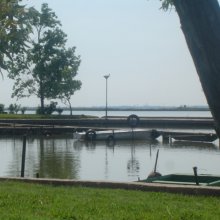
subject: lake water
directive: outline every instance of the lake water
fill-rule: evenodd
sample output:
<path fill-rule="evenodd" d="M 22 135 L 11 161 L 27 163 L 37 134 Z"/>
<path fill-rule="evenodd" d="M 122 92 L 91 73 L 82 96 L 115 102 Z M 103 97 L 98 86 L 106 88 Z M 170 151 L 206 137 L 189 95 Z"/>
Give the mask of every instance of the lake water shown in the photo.
<path fill-rule="evenodd" d="M 209 144 L 200 143 L 174 142 L 170 144 L 165 144 L 159 139 L 158 141 L 118 142 L 113 146 L 108 146 L 105 142 L 89 143 L 74 140 L 69 137 L 49 138 L 43 137 L 31 137 L 27 141 L 25 177 L 35 177 L 36 173 L 40 173 L 40 177 L 49 178 L 64 178 L 88 180 L 105 180 L 128 181 L 138 180 L 138 177 L 144 178 L 153 170 L 157 151 L 159 149 L 158 171 L 163 174 L 174 173 L 178 172 L 185 173 L 193 173 L 192 167 L 197 166 L 199 173 L 203 173 L 220 174 L 219 166 L 220 160 L 220 151 L 217 143 Z M 22 148 L 22 138 L 1 138 L 0 140 L 0 176 L 20 176 Z"/>
<path fill-rule="evenodd" d="M 47 178 L 64 178 L 86 180 L 103 180 L 126 181 L 134 181 L 139 178 L 144 179 L 154 168 L 156 153 L 159 148 L 159 156 L 157 169 L 161 174 L 176 173 L 193 173 L 193 167 L 198 166 L 198 173 L 220 174 L 220 153 L 218 140 L 212 143 L 199 143 L 174 141 L 171 143 L 163 143 L 161 137 L 156 141 L 152 141 L 118 142 L 113 146 L 109 146 L 104 142 L 98 142 L 94 143 L 78 141 L 74 140 L 71 135 L 64 137 L 27 137 L 27 143 L 26 156 L 25 177 L 35 177 L 36 173 L 39 173 L 40 177 Z M 22 142 L 22 137 L 0 137 L 0 176 L 7 176 L 16 177 L 20 176 L 21 168 Z M 200 113 L 195 116 L 201 116 Z M 205 112 L 198 112 L 203 114 Z M 204 115 L 206 118 L 208 115 Z"/>

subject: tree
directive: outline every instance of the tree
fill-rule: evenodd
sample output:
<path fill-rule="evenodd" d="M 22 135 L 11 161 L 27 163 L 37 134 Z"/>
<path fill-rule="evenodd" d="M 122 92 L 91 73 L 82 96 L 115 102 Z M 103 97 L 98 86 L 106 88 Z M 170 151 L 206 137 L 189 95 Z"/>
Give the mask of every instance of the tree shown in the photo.
<path fill-rule="evenodd" d="M 20 111 L 21 111 L 22 114 L 26 114 L 25 113 L 27 109 L 26 107 L 21 107 Z"/>
<path fill-rule="evenodd" d="M 77 80 L 73 80 L 73 78 L 77 73 L 77 71 L 78 67 L 74 72 L 73 69 L 65 69 L 64 73 L 63 74 L 63 78 L 62 83 L 59 83 L 55 86 L 59 88 L 60 89 L 56 90 L 60 92 L 57 95 L 54 91 L 54 93 L 64 104 L 69 106 L 70 110 L 70 115 L 72 115 L 72 109 L 71 100 L 71 96 L 74 95 L 75 91 L 79 90 L 81 87 L 81 81 Z M 68 53 L 64 54 L 69 58 L 71 63 L 74 63 L 74 50 L 76 49 L 72 49 L 66 52 Z"/>
<path fill-rule="evenodd" d="M 33 32 L 27 53 L 22 56 L 18 57 L 11 63 L 10 70 L 10 77 L 15 80 L 12 97 L 22 98 L 23 97 L 27 97 L 31 95 L 35 95 L 40 99 L 41 113 L 44 114 L 45 103 L 45 99 L 55 99 L 60 97 L 60 94 L 64 93 L 65 88 L 70 90 L 79 88 L 68 88 L 63 85 L 70 83 L 66 81 L 77 82 L 73 79 L 76 75 L 80 64 L 80 57 L 75 55 L 75 47 L 66 49 L 65 47 L 67 39 L 66 35 L 60 28 L 61 24 L 54 12 L 50 9 L 49 9 L 47 4 L 42 4 L 41 11 L 40 12 L 32 8 L 30 11 L 31 16 L 30 21 L 32 25 Z M 74 82 L 72 86 L 74 86 Z"/>
<path fill-rule="evenodd" d="M 70 115 L 72 115 L 72 109 L 71 100 L 71 96 L 74 95 L 75 91 L 80 89 L 81 87 L 81 82 L 78 80 L 74 80 L 74 81 L 70 79 L 69 81 L 67 80 L 65 81 L 67 82 L 60 85 L 62 87 L 61 90 L 62 91 L 59 96 L 59 97 L 64 104 L 69 106 L 70 111 Z"/>
<path fill-rule="evenodd" d="M 179 16 L 182 30 L 184 34 L 188 47 L 192 57 L 204 92 L 212 114 L 215 121 L 216 131 L 220 138 L 220 103 L 219 99 L 220 95 L 220 31 L 220 9 L 219 4 L 217 0 L 166 0 L 162 2 L 164 8 L 168 9 L 169 6 L 174 5 Z"/>
<path fill-rule="evenodd" d="M 28 21 L 29 16 L 28 9 L 18 3 L 22 0 L 1 0 L 0 3 L 0 72 L 2 75 L 2 69 L 8 70 L 7 61 L 9 60 L 13 61 L 13 59 L 21 53 L 24 53 L 27 46 L 28 36 L 31 30 L 31 27 Z"/>
<path fill-rule="evenodd" d="M 18 111 L 20 111 L 21 106 L 16 104 L 10 104 L 8 108 L 9 109 L 9 113 L 11 114 L 15 114 L 16 113 L 17 115 Z"/>
<path fill-rule="evenodd" d="M 62 108 L 56 108 L 57 113 L 60 115 L 62 114 L 63 110 Z"/>
<path fill-rule="evenodd" d="M 79 58 L 75 56 L 75 47 L 72 48 L 66 49 L 62 49 L 57 53 L 57 57 L 51 61 L 50 70 L 50 72 L 53 72 L 55 76 L 62 77 L 58 79 L 60 80 L 53 80 L 53 81 L 52 85 L 51 82 L 50 75 L 47 81 L 49 83 L 45 83 L 45 87 L 50 89 L 46 91 L 46 92 L 49 97 L 53 99 L 60 98 L 63 103 L 68 105 L 70 109 L 70 113 L 72 116 L 72 109 L 71 102 L 70 100 L 72 95 L 74 95 L 75 91 L 79 90 L 81 87 L 81 81 L 77 80 L 74 80 L 74 78 L 77 74 L 78 68 L 80 64 L 80 62 Z M 59 71 L 62 70 L 62 72 Z"/>
<path fill-rule="evenodd" d="M 4 104 L 0 104 L 0 114 L 3 114 L 4 112 Z"/>
<path fill-rule="evenodd" d="M 45 106 L 43 114 L 50 115 L 57 110 L 56 105 L 57 107 L 57 102 L 50 101 L 52 102 L 48 105 L 46 106 Z M 40 106 L 38 109 L 37 107 L 36 114 L 42 114 L 42 110 Z"/>

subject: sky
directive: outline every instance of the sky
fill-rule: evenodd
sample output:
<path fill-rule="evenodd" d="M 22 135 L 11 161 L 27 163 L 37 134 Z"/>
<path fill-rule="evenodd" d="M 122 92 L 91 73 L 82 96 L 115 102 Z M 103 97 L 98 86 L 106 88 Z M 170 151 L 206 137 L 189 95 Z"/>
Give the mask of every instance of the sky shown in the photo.
<path fill-rule="evenodd" d="M 177 14 L 174 9 L 166 12 L 160 9 L 161 4 L 159 0 L 78 0 L 24 0 L 29 6 L 33 6 L 40 10 L 41 3 L 48 3 L 48 6 L 55 12 L 62 24 L 62 29 L 67 35 L 68 39 L 67 46 L 69 47 L 76 46 L 76 54 L 81 56 L 81 64 L 76 79 L 82 80 L 82 88 L 74 94 L 71 100 L 72 105 L 78 107 L 104 106 L 106 101 L 106 81 L 104 75 L 110 74 L 108 81 L 108 106 L 169 106 L 192 105 L 207 105 L 205 97 L 183 34 L 181 30 L 179 19 Z M 0 82 L 0 103 L 7 105 L 17 102 L 23 106 L 38 106 L 41 102 L 35 97 L 25 98 L 17 101 L 11 97 L 13 82 L 5 77 Z"/>

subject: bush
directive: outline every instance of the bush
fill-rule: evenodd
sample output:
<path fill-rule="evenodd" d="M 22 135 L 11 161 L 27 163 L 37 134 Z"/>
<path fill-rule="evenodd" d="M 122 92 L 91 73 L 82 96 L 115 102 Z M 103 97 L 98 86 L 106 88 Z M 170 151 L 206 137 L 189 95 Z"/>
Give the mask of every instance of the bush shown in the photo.
<path fill-rule="evenodd" d="M 59 108 L 56 109 L 56 110 L 59 115 L 61 115 L 63 111 L 63 109 Z"/>
<path fill-rule="evenodd" d="M 0 104 L 0 114 L 3 114 L 4 112 L 4 104 Z"/>
<path fill-rule="evenodd" d="M 25 107 L 23 107 L 20 109 L 22 114 L 25 114 L 25 111 L 28 109 Z"/>
<path fill-rule="evenodd" d="M 9 113 L 11 114 L 15 114 L 16 113 L 17 114 L 20 109 L 20 105 L 14 104 L 10 104 L 9 107 Z"/>
<path fill-rule="evenodd" d="M 56 111 L 56 108 L 57 102 L 51 102 L 50 105 L 45 106 L 43 110 L 41 107 L 39 107 L 37 108 L 36 113 L 36 114 L 40 114 L 43 115 L 41 114 L 50 115 L 55 111 Z"/>

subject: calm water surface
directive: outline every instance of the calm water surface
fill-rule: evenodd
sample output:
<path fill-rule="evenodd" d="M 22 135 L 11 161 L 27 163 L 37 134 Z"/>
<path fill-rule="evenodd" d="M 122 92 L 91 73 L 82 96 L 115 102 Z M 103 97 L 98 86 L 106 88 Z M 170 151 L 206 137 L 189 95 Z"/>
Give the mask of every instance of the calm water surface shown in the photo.
<path fill-rule="evenodd" d="M 140 178 L 145 178 L 154 168 L 156 153 L 159 148 L 159 156 L 157 169 L 160 173 L 165 174 L 181 172 L 182 173 L 193 173 L 192 167 L 197 166 L 199 173 L 220 174 L 220 153 L 218 140 L 211 144 L 203 143 L 175 142 L 164 144 L 160 138 L 156 141 L 122 142 L 118 142 L 113 146 L 109 146 L 104 142 L 88 143 L 74 140 L 71 136 L 67 137 L 28 137 L 27 141 L 25 177 L 35 177 L 38 172 L 42 178 L 65 178 L 87 180 L 103 180 L 126 181 L 134 181 Z M 16 177 L 20 176 L 21 168 L 22 142 L 22 137 L 0 137 L 0 176 L 7 176 Z M 203 112 L 120 112 L 110 112 L 110 115 L 121 115 L 126 116 L 134 113 L 140 116 L 189 116 L 210 117 L 210 112 Z M 77 114 L 87 114 L 103 116 L 103 112 L 95 112 L 82 112 Z"/>
<path fill-rule="evenodd" d="M 154 169 L 155 160 L 157 149 L 159 149 L 158 171 L 163 174 L 174 173 L 178 172 L 185 173 L 193 173 L 192 167 L 197 165 L 199 173 L 220 174 L 219 166 L 220 160 L 220 151 L 217 143 L 209 144 L 200 143 L 174 142 L 170 144 L 163 144 L 161 139 L 157 141 L 127 142 L 118 142 L 113 146 L 108 146 L 105 142 L 89 143 L 74 140 L 70 137 L 56 138 L 34 137 L 27 140 L 26 162 L 25 173 L 25 177 L 35 177 L 36 172 L 40 174 L 40 177 L 59 178 L 65 178 L 87 180 L 104 180 L 127 181 L 133 181 L 139 178 L 144 178 Z M 22 138 L 0 138 L 0 176 L 20 176 L 22 148 Z"/>

